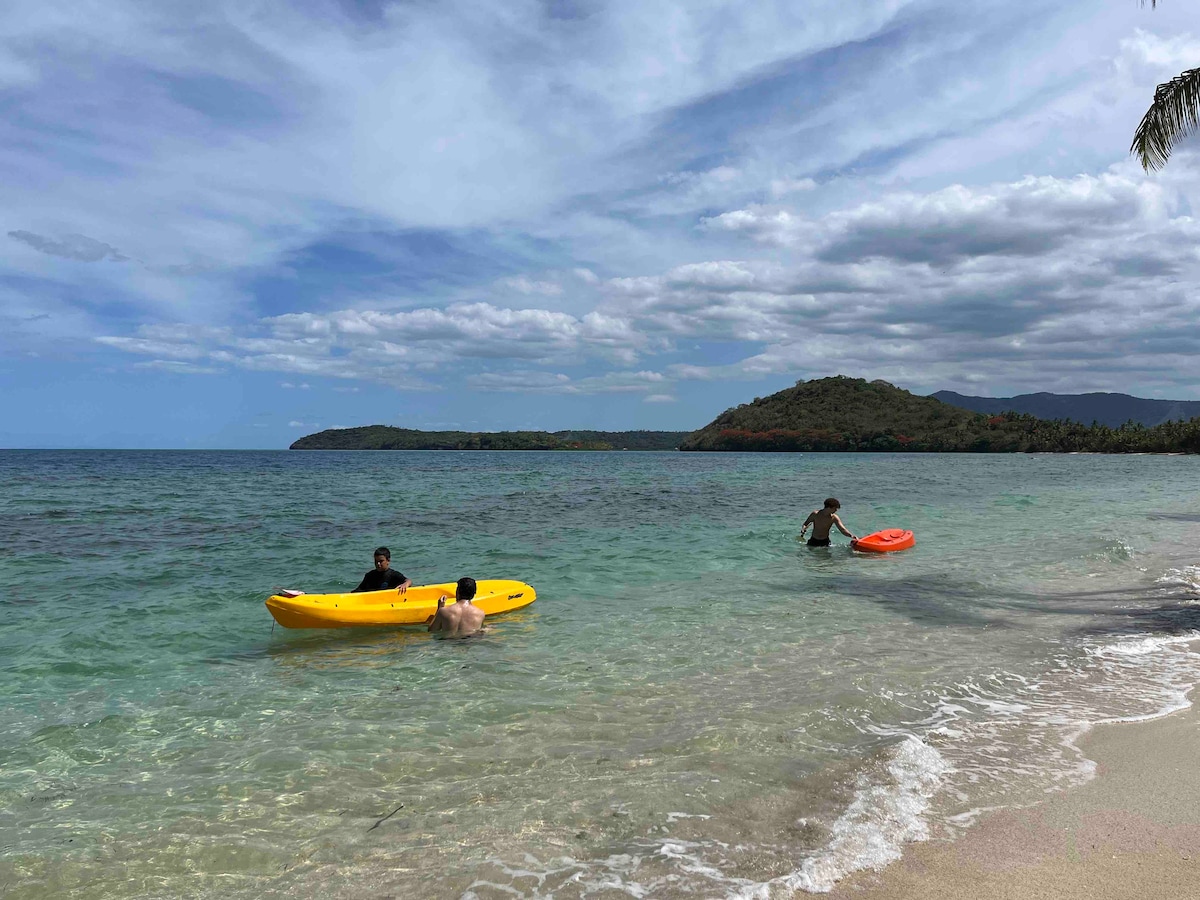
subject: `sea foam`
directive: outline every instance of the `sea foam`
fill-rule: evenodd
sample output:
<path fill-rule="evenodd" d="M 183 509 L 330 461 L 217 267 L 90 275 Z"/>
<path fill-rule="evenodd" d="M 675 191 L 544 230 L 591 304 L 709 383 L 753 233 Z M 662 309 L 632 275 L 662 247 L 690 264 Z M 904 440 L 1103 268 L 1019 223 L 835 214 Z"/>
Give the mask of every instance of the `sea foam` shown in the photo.
<path fill-rule="evenodd" d="M 909 736 L 894 749 L 886 767 L 887 778 L 874 784 L 863 774 L 853 800 L 833 826 L 831 839 L 826 846 L 789 875 L 747 888 L 730 895 L 747 900 L 761 900 L 796 891 L 822 893 L 830 891 L 836 883 L 850 873 L 866 869 L 880 869 L 899 858 L 904 844 L 929 839 L 929 827 L 924 815 L 944 776 L 951 769 L 939 752 L 914 736 Z"/>

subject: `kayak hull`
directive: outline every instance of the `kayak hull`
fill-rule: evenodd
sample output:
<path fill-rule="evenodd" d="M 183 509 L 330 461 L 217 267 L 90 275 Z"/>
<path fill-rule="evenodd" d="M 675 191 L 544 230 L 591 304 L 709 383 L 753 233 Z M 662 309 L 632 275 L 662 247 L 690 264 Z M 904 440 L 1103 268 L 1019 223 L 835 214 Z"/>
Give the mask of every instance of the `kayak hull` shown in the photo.
<path fill-rule="evenodd" d="M 412 586 L 402 595 L 394 589 L 371 592 L 331 594 L 303 594 L 293 597 L 274 595 L 266 600 L 266 606 L 277 623 L 288 628 L 332 628 L 389 625 L 415 625 L 428 623 L 436 612 L 438 600 L 446 596 L 448 605 L 454 603 L 456 583 L 450 582 L 443 584 Z M 479 580 L 477 584 L 477 593 L 472 602 L 489 616 L 518 609 L 533 603 L 537 594 L 530 585 L 515 580 Z"/>
<path fill-rule="evenodd" d="M 915 545 L 915 538 L 912 531 L 901 529 L 885 529 L 860 538 L 851 545 L 854 550 L 866 552 L 882 553 L 898 551 L 908 549 Z"/>

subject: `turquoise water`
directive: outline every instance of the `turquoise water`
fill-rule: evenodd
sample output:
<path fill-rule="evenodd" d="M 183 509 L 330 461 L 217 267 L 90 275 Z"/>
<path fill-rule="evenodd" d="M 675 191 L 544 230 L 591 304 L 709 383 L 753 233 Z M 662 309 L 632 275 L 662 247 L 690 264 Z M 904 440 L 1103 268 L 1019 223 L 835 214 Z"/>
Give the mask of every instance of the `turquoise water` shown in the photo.
<path fill-rule="evenodd" d="M 1196 545 L 1200 530 L 1200 457 L 785 454 L 124 452 L 0 451 L 0 892 L 6 897 L 780 897 L 827 888 L 850 870 L 887 863 L 907 841 L 969 826 L 978 808 L 1022 802 L 1091 775 L 1070 739 L 1091 722 L 1168 710 L 1200 676 L 1189 639 L 1200 625 Z M 392 547 L 394 565 L 420 584 L 471 576 L 517 578 L 535 585 L 539 601 L 466 641 L 437 640 L 419 630 L 289 631 L 273 626 L 262 601 L 278 587 L 344 591 L 358 583 L 378 543 Z M 918 547 L 883 557 L 805 548 L 795 540 L 803 517 L 830 493 L 842 499 L 844 521 L 860 534 L 892 525 L 914 529 Z"/>

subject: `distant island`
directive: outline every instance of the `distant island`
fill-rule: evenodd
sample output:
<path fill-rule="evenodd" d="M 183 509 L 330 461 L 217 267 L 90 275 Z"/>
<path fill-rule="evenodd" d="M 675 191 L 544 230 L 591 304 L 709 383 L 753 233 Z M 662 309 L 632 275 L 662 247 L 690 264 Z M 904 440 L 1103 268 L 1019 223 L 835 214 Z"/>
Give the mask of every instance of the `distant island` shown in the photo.
<path fill-rule="evenodd" d="M 1166 423 L 1150 428 L 1133 421 L 1117 427 L 1041 419 L 1027 413 L 1004 411 L 991 415 L 957 407 L 933 397 L 918 396 L 885 382 L 838 376 L 806 382 L 726 411 L 711 423 L 688 436 L 680 450 L 982 452 L 1200 452 L 1200 419 Z"/>
<path fill-rule="evenodd" d="M 838 376 L 808 381 L 725 411 L 709 424 L 693 432 L 653 431 L 520 431 L 498 432 L 422 431 L 380 425 L 328 430 L 301 438 L 290 446 L 296 450 L 594 450 L 946 452 L 1085 452 L 1108 453 L 1155 452 L 1200 452 L 1200 416 L 1200 402 L 1144 400 L 1120 394 L 1055 395 L 1034 394 L 1013 398 L 976 398 L 945 392 L 923 397 L 883 382 Z M 1009 401 L 1028 401 L 1061 414 L 1054 419 L 1042 418 L 1023 409 L 1003 408 Z M 1154 417 L 1165 411 L 1180 413 L 1180 419 L 1157 420 L 1150 426 L 1132 416 L 1114 424 L 1116 410 Z M 1090 410 L 1095 414 L 1087 425 L 1077 418 Z"/>
<path fill-rule="evenodd" d="M 301 438 L 289 446 L 294 450 L 619 450 L 650 451 L 676 450 L 689 432 L 645 431 L 604 432 L 600 431 L 562 431 L 556 432 L 524 431 L 494 432 L 425 431 L 379 425 L 327 430 Z"/>

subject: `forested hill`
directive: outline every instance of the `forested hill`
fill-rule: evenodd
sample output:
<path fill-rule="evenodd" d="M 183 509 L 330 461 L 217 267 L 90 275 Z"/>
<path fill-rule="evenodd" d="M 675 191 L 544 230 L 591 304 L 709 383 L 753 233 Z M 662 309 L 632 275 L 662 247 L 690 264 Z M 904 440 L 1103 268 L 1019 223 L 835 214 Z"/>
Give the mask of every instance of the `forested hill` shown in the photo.
<path fill-rule="evenodd" d="M 883 450 L 956 448 L 975 433 L 980 415 L 931 398 L 918 396 L 887 383 L 837 376 L 804 382 L 764 398 L 727 410 L 710 424 L 691 434 L 680 448 L 686 450 L 741 449 Z"/>
<path fill-rule="evenodd" d="M 290 449 L 299 450 L 676 450 L 688 432 L 636 431 L 614 432 L 590 431 L 561 431 L 552 433 L 531 431 L 492 432 L 424 431 L 376 425 L 343 429 L 331 429 L 303 437 L 291 444 Z"/>
<path fill-rule="evenodd" d="M 1113 427 L 1132 421 L 1150 427 L 1169 421 L 1187 420 L 1200 415 L 1200 401 L 1182 401 L 1141 398 L 1119 393 L 1095 393 L 1064 395 L 1042 392 L 1003 398 L 968 396 L 949 391 L 939 391 L 930 396 L 949 404 L 982 413 L 993 414 L 1010 411 L 1030 414 L 1039 418 L 1067 420 L 1089 425 L 1094 422 Z"/>
<path fill-rule="evenodd" d="M 681 450 L 847 451 L 1054 452 L 1200 452 L 1200 417 L 1188 423 L 1167 423 L 1151 429 L 1138 424 L 1114 428 L 1040 419 L 1028 414 L 1002 413 L 990 416 L 946 404 L 933 397 L 918 396 L 887 383 L 839 376 L 806 382 L 726 411 L 710 424 L 692 434 L 680 445 Z"/>

